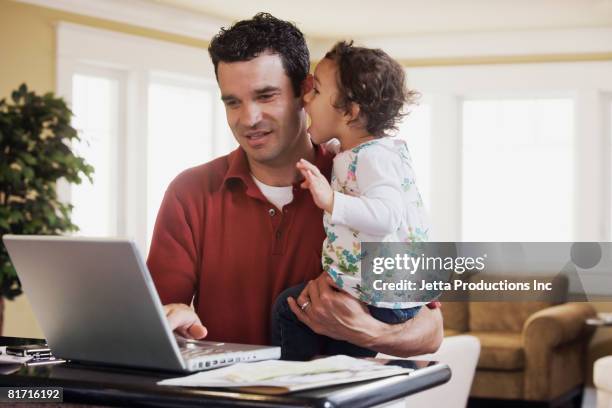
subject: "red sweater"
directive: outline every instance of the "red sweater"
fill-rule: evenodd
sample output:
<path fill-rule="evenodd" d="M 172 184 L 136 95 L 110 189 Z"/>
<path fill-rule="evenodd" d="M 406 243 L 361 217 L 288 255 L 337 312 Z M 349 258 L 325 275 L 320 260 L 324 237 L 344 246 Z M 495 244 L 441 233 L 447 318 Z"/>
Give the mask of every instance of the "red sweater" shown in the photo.
<path fill-rule="evenodd" d="M 269 344 L 270 313 L 273 302 L 281 291 L 291 286 L 316 277 L 321 273 L 321 248 L 325 236 L 322 221 L 322 210 L 316 207 L 309 192 L 300 188 L 298 182 L 294 186 L 294 200 L 280 211 L 267 201 L 253 181 L 244 151 L 239 148 L 228 155 L 182 172 L 168 187 L 157 218 L 147 264 L 163 304 L 178 303 L 190 304 L 193 298 L 195 310 L 208 330 L 208 340 L 257 344 Z M 317 148 L 315 163 L 326 176 L 331 175 L 332 157 L 322 149 Z"/>

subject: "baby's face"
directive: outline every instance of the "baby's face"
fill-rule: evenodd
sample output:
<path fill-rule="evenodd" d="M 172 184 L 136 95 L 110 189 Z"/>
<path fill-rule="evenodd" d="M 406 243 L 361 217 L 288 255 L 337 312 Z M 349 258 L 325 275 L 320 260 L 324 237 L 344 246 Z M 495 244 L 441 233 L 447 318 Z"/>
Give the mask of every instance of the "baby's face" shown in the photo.
<path fill-rule="evenodd" d="M 340 130 L 344 124 L 345 118 L 343 114 L 337 109 L 333 105 L 338 93 L 337 87 L 336 76 L 337 69 L 335 63 L 331 59 L 324 58 L 316 67 L 314 75 L 314 87 L 312 91 L 305 95 L 304 99 L 305 103 L 305 108 L 310 118 L 311 123 L 308 130 L 314 143 L 319 144 L 324 143 L 338 136 Z"/>

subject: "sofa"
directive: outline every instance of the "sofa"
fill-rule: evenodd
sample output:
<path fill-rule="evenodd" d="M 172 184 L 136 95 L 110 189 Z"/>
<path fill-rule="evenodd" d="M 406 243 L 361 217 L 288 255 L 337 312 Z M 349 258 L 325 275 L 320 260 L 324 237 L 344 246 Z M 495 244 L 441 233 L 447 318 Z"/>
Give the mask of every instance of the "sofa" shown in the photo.
<path fill-rule="evenodd" d="M 586 349 L 595 329 L 585 324 L 586 319 L 595 315 L 595 311 L 589 303 L 566 303 L 556 304 L 545 301 L 520 302 L 516 301 L 482 302 L 471 301 L 467 302 L 444 302 L 442 308 L 445 336 L 468 334 L 480 339 L 481 351 L 470 395 L 476 404 L 480 398 L 484 406 L 491 404 L 491 400 L 507 400 L 545 402 L 547 406 L 562 405 L 572 401 L 577 402 L 581 399 L 586 367 Z"/>

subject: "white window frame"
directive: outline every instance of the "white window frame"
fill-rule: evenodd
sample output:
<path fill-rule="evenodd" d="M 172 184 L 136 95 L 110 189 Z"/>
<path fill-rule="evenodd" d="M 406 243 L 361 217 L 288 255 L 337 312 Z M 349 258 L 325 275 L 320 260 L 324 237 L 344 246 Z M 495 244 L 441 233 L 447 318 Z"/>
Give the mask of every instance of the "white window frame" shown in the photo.
<path fill-rule="evenodd" d="M 612 92 L 612 62 L 605 61 L 593 62 L 510 64 L 414 68 L 408 68 L 407 73 L 411 86 L 431 98 L 432 119 L 431 193 L 432 239 L 440 241 L 462 241 L 462 177 L 461 173 L 462 163 L 461 107 L 464 99 L 532 98 L 537 97 L 573 97 L 575 105 L 574 170 L 573 234 L 576 241 L 599 241 L 611 238 L 604 225 L 610 217 L 610 170 L 610 154 L 605 142 L 611 137 L 606 132 L 605 96 Z M 588 197 L 588 201 L 579 198 Z"/>
<path fill-rule="evenodd" d="M 602 223 L 602 233 L 608 241 L 612 242 L 612 92 L 609 93 L 605 93 L 602 98 L 604 100 L 602 117 L 604 117 L 603 134 L 604 132 L 602 153 L 604 158 L 603 163 L 603 182 L 607 187 L 604 206 L 607 210 Z"/>
<path fill-rule="evenodd" d="M 209 78 L 203 78 L 189 77 L 173 73 L 158 71 L 151 71 L 149 74 L 149 85 L 154 84 L 160 84 L 177 87 L 195 89 L 209 92 L 220 101 L 220 92 L 216 80 Z M 224 130 L 228 130 L 222 126 L 221 120 L 226 121 L 225 116 L 225 111 L 221 103 L 217 104 L 213 103 L 211 113 L 212 120 L 208 125 L 210 129 L 210 133 L 215 136 L 207 140 L 208 144 L 208 148 L 211 153 L 211 157 L 206 158 L 202 157 L 202 163 L 216 158 L 221 152 L 226 153 L 227 147 L 231 144 L 234 139 L 230 136 L 225 134 Z M 146 237 L 146 248 L 150 246 L 152 231 L 147 230 Z M 149 157 L 148 147 L 145 156 Z M 149 163 L 147 161 L 147 176 L 148 174 L 148 167 Z M 148 183 L 148 179 L 144 179 L 145 183 Z M 223 143 L 220 143 L 220 139 L 223 139 Z M 146 201 L 149 203 L 147 194 Z"/>
<path fill-rule="evenodd" d="M 117 170 L 120 176 L 116 187 L 118 204 L 117 225 L 117 235 L 133 239 L 143 254 L 147 255 L 147 153 L 148 122 L 147 113 L 148 88 L 151 76 L 166 73 L 172 73 L 191 78 L 201 78 L 211 83 L 215 81 L 214 68 L 205 49 L 187 46 L 68 23 L 61 22 L 57 24 L 57 94 L 63 97 L 70 106 L 72 102 L 72 78 L 75 73 L 100 72 L 111 73 L 121 79 L 122 116 L 120 120 L 120 153 L 118 157 Z M 58 188 L 60 200 L 70 202 L 70 186 L 63 182 Z M 213 156 L 217 152 L 213 144 Z"/>
<path fill-rule="evenodd" d="M 76 62 L 72 65 L 71 69 L 72 73 L 67 81 L 70 81 L 70 101 L 72 97 L 72 79 L 75 74 L 116 80 L 118 83 L 118 121 L 117 125 L 118 129 L 116 140 L 113 141 L 115 145 L 115 156 L 111 157 L 110 170 L 111 174 L 110 179 L 115 183 L 112 187 L 117 195 L 117 202 L 110 214 L 112 222 L 110 231 L 117 236 L 123 236 L 126 234 L 125 227 L 126 216 L 125 211 L 126 201 L 120 198 L 124 196 L 126 189 L 126 184 L 124 179 L 120 175 L 125 174 L 126 163 L 125 158 L 126 133 L 125 135 L 126 111 L 125 107 L 126 95 L 126 78 L 125 73 L 119 70 Z M 67 183 L 61 183 L 61 199 L 72 202 L 72 190 Z"/>
<path fill-rule="evenodd" d="M 426 209 L 429 213 L 432 199 L 431 192 L 431 179 L 420 173 L 420 170 L 427 171 L 429 177 L 433 170 L 433 164 L 430 159 L 426 159 L 426 167 L 423 169 L 417 169 L 415 165 L 415 173 L 417 186 L 420 190 L 419 192 L 422 196 L 423 201 Z M 426 145 L 427 151 L 431 157 L 432 153 L 432 135 L 433 133 L 431 117 L 432 113 L 431 107 L 432 99 L 429 95 L 420 95 L 418 101 L 418 105 L 425 105 L 428 107 L 430 116 L 429 133 L 427 136 Z M 410 154 L 413 161 L 414 162 L 418 153 L 420 152 L 414 150 L 410 140 L 411 135 L 402 133 L 402 127 L 400 126 L 397 136 L 405 140 L 408 145 Z M 403 118 L 403 122 L 410 122 L 412 115 L 410 114 Z M 427 180 L 428 184 L 427 189 L 422 188 L 422 180 Z M 408 88 L 412 88 L 411 83 Z M 423 193 L 427 190 L 427 194 Z"/>
<path fill-rule="evenodd" d="M 220 92 L 215 77 L 205 79 L 196 77 L 178 76 L 173 73 L 158 71 L 150 72 L 150 83 L 157 83 L 179 87 L 188 87 L 192 89 L 196 89 L 209 92 L 220 100 Z M 222 104 L 214 104 L 212 113 L 213 120 L 210 125 L 211 130 L 211 134 L 217 135 L 221 136 L 224 128 L 223 123 L 219 123 L 218 119 L 220 114 L 225 122 L 225 110 L 221 108 Z M 218 137 L 214 137 L 210 139 L 210 150 L 214 155 L 223 150 L 227 143 L 221 144 Z"/>

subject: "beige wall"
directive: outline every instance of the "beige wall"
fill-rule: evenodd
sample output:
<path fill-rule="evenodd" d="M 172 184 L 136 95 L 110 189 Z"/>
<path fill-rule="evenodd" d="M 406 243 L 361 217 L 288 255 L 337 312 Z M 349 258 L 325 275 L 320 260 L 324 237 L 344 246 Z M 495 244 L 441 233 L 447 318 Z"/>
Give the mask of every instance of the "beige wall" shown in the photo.
<path fill-rule="evenodd" d="M 99 19 L 18 3 L 7 0 L 0 0 L 0 66 L 0 98 L 9 96 L 11 91 L 21 83 L 26 82 L 30 88 L 39 92 L 55 91 L 55 35 L 54 24 L 60 20 L 178 43 L 204 48 L 208 45 L 205 41 L 196 39 Z M 4 334 L 11 336 L 42 337 L 42 333 L 33 316 L 26 297 L 21 295 L 16 301 L 6 303 Z M 612 354 L 612 328 L 598 330 L 589 354 L 592 360 L 598 355 Z M 474 63 L 476 62 L 455 60 L 449 61 L 405 61 L 405 65 L 441 65 Z M 583 56 L 561 56 L 558 60 L 592 60 L 611 59 L 610 54 Z M 596 303 L 597 310 L 612 312 L 612 303 Z M 530 57 L 519 62 L 547 61 L 545 57 Z M 500 62 L 480 58 L 476 63 L 489 63 Z"/>

